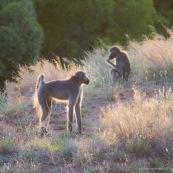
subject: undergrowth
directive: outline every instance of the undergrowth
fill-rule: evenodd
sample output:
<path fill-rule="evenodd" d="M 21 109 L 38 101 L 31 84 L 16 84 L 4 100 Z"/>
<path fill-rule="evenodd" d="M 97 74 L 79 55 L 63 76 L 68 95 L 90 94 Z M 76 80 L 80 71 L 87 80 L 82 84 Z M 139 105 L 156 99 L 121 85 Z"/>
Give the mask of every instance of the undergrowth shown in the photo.
<path fill-rule="evenodd" d="M 88 173 L 97 172 L 139 172 L 170 172 L 173 167 L 173 95 L 172 91 L 173 77 L 173 43 L 172 38 L 166 40 L 158 36 L 152 40 L 147 39 L 140 43 L 132 41 L 126 49 L 131 65 L 132 70 L 128 82 L 119 81 L 116 85 L 112 84 L 109 73 L 109 66 L 104 62 L 109 54 L 109 45 L 106 49 L 98 48 L 91 52 L 86 53 L 86 60 L 83 67 L 72 67 L 71 72 L 63 71 L 58 65 L 57 68 L 45 61 L 42 68 L 39 63 L 35 66 L 31 67 L 35 72 L 31 74 L 23 69 L 21 71 L 21 75 L 23 79 L 18 79 L 19 84 L 7 83 L 8 102 L 1 98 L 0 105 L 0 141 L 0 158 L 7 158 L 0 161 L 0 172 L 9 171 L 6 164 L 10 164 L 12 169 L 17 172 L 64 172 L 84 172 Z M 83 119 L 92 116 L 91 109 L 97 109 L 100 111 L 96 116 L 95 123 L 84 122 L 86 132 L 83 136 L 79 136 L 75 132 L 71 134 L 66 133 L 64 126 L 60 128 L 63 133 L 53 133 L 49 136 L 42 138 L 39 137 L 38 132 L 36 113 L 32 106 L 32 96 L 34 95 L 36 79 L 40 73 L 44 73 L 47 81 L 60 78 L 65 78 L 79 70 L 85 70 L 91 82 L 88 86 L 84 86 L 83 113 Z M 53 110 L 53 116 L 58 117 L 58 123 L 62 122 L 66 124 L 65 120 L 60 120 L 63 113 L 64 107 L 59 106 Z M 8 132 L 8 126 L 14 129 L 13 133 L 9 139 Z M 99 105 L 96 101 L 100 100 L 105 104 Z M 53 118 L 54 126 L 59 126 L 55 122 Z M 92 130 L 88 130 L 91 126 L 95 126 Z M 14 157 L 10 156 L 15 153 Z"/>

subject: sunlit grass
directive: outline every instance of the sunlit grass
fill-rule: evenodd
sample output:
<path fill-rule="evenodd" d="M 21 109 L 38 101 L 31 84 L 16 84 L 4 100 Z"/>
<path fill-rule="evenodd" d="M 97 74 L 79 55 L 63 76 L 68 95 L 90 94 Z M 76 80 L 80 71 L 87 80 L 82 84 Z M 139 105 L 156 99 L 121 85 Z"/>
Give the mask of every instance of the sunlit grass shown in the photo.
<path fill-rule="evenodd" d="M 173 97 L 172 93 L 166 93 L 164 97 L 162 93 L 158 94 L 158 98 L 151 98 L 147 99 L 138 91 L 134 90 L 134 103 L 128 103 L 125 105 L 122 103 L 120 103 L 115 106 L 108 106 L 107 109 L 102 109 L 101 113 L 102 123 L 102 128 L 104 128 L 104 133 L 103 131 L 104 138 L 108 136 L 110 138 L 106 138 L 110 144 L 114 144 L 117 140 L 123 142 L 124 147 L 126 151 L 137 155 L 144 156 L 149 156 L 153 152 L 158 153 L 162 150 L 163 151 L 162 155 L 169 156 L 166 152 L 166 147 L 172 154 L 172 150 L 170 144 L 173 144 L 173 140 L 171 136 L 173 135 L 173 120 L 172 116 L 173 104 Z"/>
<path fill-rule="evenodd" d="M 13 143 L 15 136 L 10 139 L 0 140 L 0 152 L 5 153 L 4 151 L 20 150 L 22 158 L 16 158 L 17 162 L 12 165 L 20 165 L 13 170 L 24 172 L 26 168 L 32 172 L 41 172 L 43 167 L 49 169 L 45 164 L 51 165 L 51 170 L 55 172 L 69 169 L 73 172 L 77 171 L 80 172 L 132 172 L 148 172 L 144 169 L 164 168 L 170 171 L 172 167 L 173 153 L 172 147 L 173 143 L 173 94 L 172 90 L 173 82 L 173 57 L 173 43 L 171 39 L 157 38 L 153 40 L 146 39 L 143 43 L 131 42 L 126 51 L 128 54 L 132 70 L 128 82 L 119 81 L 116 85 L 112 84 L 109 73 L 110 67 L 104 62 L 109 53 L 109 45 L 106 49 L 98 48 L 93 51 L 86 54 L 86 60 L 83 67 L 74 67 L 69 71 L 63 71 L 60 66 L 55 67 L 45 60 L 42 65 L 38 64 L 32 67 L 35 73 L 30 73 L 22 68 L 21 77 L 18 84 L 7 83 L 8 102 L 0 102 L 0 120 L 10 125 L 14 126 L 18 134 L 23 140 L 22 144 Z M 91 109 L 97 109 L 99 113 L 96 116 L 95 123 L 90 124 L 86 122 L 82 121 L 84 135 L 78 136 L 75 132 L 70 135 L 66 133 L 66 117 L 59 121 L 60 116 L 58 111 L 65 111 L 64 106 L 53 111 L 53 122 L 57 118 L 56 123 L 52 122 L 51 127 L 57 131 L 56 136 L 54 133 L 47 137 L 43 138 L 39 138 L 38 121 L 36 113 L 32 106 L 32 98 L 34 94 L 36 79 L 40 73 L 45 74 L 46 81 L 57 79 L 62 79 L 72 75 L 79 70 L 85 70 L 90 80 L 90 84 L 83 87 L 84 91 L 84 95 L 82 111 L 82 119 L 92 117 Z M 86 131 L 90 126 L 94 126 L 93 130 Z M 104 103 L 100 106 L 97 102 L 98 100 Z"/>
<path fill-rule="evenodd" d="M 173 74 L 173 61 L 172 57 L 173 47 L 173 41 L 171 38 L 166 40 L 165 39 L 158 36 L 153 40 L 146 39 L 142 44 L 140 44 L 136 42 L 130 42 L 129 49 L 128 53 L 129 53 L 131 59 L 132 65 L 133 75 L 134 73 L 133 78 L 140 80 L 142 79 L 142 78 L 147 80 L 151 79 L 153 80 L 162 81 L 162 82 L 167 78 L 171 77 Z"/>

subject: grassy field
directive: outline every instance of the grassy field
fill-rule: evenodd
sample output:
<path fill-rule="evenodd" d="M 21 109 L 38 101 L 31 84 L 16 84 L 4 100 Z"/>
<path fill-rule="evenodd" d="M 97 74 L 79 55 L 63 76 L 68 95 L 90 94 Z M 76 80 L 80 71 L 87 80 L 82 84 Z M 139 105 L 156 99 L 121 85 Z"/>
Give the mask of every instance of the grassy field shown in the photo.
<path fill-rule="evenodd" d="M 92 52 L 86 53 L 86 60 L 83 67 L 78 67 L 72 66 L 71 71 L 63 71 L 59 66 L 55 67 L 47 62 L 31 67 L 34 72 L 30 73 L 22 69 L 21 72 L 22 79 L 19 79 L 19 84 L 7 83 L 8 102 L 4 102 L 2 96 L 0 104 L 0 173 L 13 172 L 27 173 L 41 172 L 55 173 L 57 172 L 82 173 L 124 173 L 173 172 L 173 94 L 172 90 L 173 84 L 173 42 L 172 38 L 165 40 L 158 36 L 153 40 L 146 39 L 143 43 L 131 41 L 125 51 L 129 57 L 132 70 L 128 82 L 121 81 L 115 85 L 112 85 L 109 75 L 109 66 L 104 62 L 109 54 L 109 46 L 96 49 Z M 71 134 L 67 134 L 66 129 L 66 114 L 65 105 L 53 103 L 52 115 L 50 125 L 50 135 L 43 138 L 39 138 L 38 118 L 32 104 L 36 80 L 40 73 L 44 73 L 47 81 L 54 79 L 65 78 L 71 75 L 75 72 L 82 69 L 87 72 L 91 82 L 88 86 L 83 86 L 84 92 L 84 96 L 82 110 L 82 129 L 83 135 L 79 136 L 75 127 Z"/>

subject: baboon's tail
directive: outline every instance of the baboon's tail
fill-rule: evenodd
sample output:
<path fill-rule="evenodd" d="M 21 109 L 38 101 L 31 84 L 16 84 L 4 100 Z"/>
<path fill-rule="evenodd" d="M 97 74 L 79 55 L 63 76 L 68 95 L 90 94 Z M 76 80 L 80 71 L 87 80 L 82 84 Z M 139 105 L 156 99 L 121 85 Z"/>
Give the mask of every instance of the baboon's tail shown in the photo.
<path fill-rule="evenodd" d="M 43 74 L 39 75 L 39 77 L 37 79 L 36 85 L 36 89 L 37 89 L 44 84 L 45 84 L 44 77 L 44 75 Z"/>
<path fill-rule="evenodd" d="M 45 84 L 44 77 L 44 75 L 42 74 L 38 76 L 36 83 L 35 92 L 33 98 L 33 108 L 36 108 L 38 104 L 38 91 L 41 86 Z"/>

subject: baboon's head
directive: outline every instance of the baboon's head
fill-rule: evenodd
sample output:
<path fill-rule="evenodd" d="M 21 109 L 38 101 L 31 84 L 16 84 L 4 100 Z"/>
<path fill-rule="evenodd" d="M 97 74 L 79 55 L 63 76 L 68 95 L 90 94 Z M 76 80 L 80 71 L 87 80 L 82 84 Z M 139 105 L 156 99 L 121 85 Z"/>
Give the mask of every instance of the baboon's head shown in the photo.
<path fill-rule="evenodd" d="M 81 71 L 79 71 L 75 73 L 75 78 L 76 78 L 78 82 L 82 84 L 82 83 L 85 84 L 89 84 L 89 80 L 85 72 Z"/>
<path fill-rule="evenodd" d="M 113 59 L 117 56 L 120 51 L 118 48 L 118 47 L 115 46 L 111 48 L 110 51 L 109 59 Z"/>

